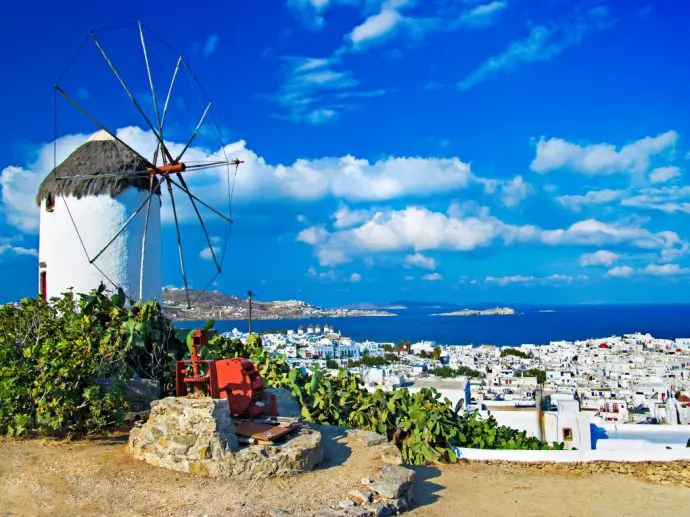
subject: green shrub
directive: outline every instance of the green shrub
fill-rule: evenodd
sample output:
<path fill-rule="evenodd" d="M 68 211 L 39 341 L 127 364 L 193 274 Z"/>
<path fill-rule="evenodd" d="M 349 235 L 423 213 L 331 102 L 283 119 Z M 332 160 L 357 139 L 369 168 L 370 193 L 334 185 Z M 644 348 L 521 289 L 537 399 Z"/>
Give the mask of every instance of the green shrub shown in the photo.
<path fill-rule="evenodd" d="M 127 306 L 123 292 L 108 297 L 102 286 L 88 295 L 65 294 L 47 303 L 41 299 L 24 299 L 18 305 L 0 305 L 0 434 L 15 435 L 40 434 L 57 435 L 90 433 L 106 429 L 122 422 L 126 406 L 122 391 L 122 380 L 133 375 L 171 381 L 175 358 L 180 355 L 179 343 L 174 336 L 171 325 L 155 302 L 137 303 Z"/>
<path fill-rule="evenodd" d="M 524 352 L 518 349 L 512 348 L 503 348 L 501 351 L 500 357 L 514 356 L 520 358 L 527 359 L 532 357 L 532 355 Z"/>
<path fill-rule="evenodd" d="M 545 384 L 547 375 L 545 370 L 542 370 L 538 368 L 533 368 L 523 371 L 515 371 L 515 375 L 519 377 L 537 377 L 537 382 L 540 384 Z"/>
<path fill-rule="evenodd" d="M 481 372 L 473 369 L 466 366 L 461 366 L 456 369 L 449 366 L 442 366 L 442 367 L 430 370 L 429 373 L 442 378 L 466 377 L 475 378 L 483 378 L 486 376 Z"/>

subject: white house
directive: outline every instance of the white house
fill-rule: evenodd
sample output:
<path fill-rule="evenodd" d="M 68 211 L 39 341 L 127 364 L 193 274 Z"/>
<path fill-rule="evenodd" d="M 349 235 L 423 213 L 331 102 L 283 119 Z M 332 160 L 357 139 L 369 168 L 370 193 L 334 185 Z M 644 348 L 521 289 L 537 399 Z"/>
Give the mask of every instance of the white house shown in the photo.
<path fill-rule="evenodd" d="M 411 345 L 411 350 L 414 354 L 418 355 L 422 352 L 431 353 L 435 347 L 435 341 L 421 341 Z"/>
<path fill-rule="evenodd" d="M 103 131 L 98 131 L 47 175 L 39 187 L 36 199 L 40 209 L 38 282 L 40 295 L 46 298 L 57 296 L 71 288 L 78 293 L 85 293 L 104 283 L 108 288 L 121 287 L 129 297 L 161 300 L 161 249 L 160 194 L 156 183 L 151 197 L 146 161 Z M 117 235 L 120 230 L 141 205 L 145 206 L 121 234 Z"/>

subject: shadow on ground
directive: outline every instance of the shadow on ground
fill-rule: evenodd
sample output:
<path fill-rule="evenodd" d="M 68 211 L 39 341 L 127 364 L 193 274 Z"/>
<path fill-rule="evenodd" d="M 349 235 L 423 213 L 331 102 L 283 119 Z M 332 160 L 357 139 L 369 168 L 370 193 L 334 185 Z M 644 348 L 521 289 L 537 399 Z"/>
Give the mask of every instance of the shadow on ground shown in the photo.
<path fill-rule="evenodd" d="M 414 508 L 420 508 L 435 503 L 439 498 L 438 492 L 445 487 L 431 481 L 441 475 L 440 469 L 432 466 L 418 466 L 416 467 L 411 467 L 416 473 L 417 481 L 417 485 Z"/>
<path fill-rule="evenodd" d="M 346 444 L 347 432 L 345 428 L 334 426 L 323 426 L 310 424 L 309 427 L 318 431 L 321 433 L 324 453 L 324 459 L 316 468 L 316 470 L 326 469 L 338 465 L 343 465 L 352 454 L 351 448 Z"/>

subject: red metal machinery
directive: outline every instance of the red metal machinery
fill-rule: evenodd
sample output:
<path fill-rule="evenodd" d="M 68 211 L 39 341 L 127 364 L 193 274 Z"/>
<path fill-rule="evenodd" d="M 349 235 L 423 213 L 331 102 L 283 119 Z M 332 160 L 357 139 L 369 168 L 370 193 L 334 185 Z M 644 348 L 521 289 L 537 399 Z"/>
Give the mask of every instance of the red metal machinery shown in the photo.
<path fill-rule="evenodd" d="M 202 360 L 199 356 L 200 348 L 207 344 L 207 338 L 203 330 L 195 330 L 192 334 L 192 351 L 190 359 L 178 361 L 176 365 L 176 390 L 177 396 L 185 396 L 191 391 L 195 393 L 204 393 L 213 398 L 227 398 L 232 417 L 246 417 L 253 418 L 260 415 L 277 416 L 277 405 L 275 395 L 269 395 L 267 401 L 264 389 L 264 381 L 255 365 L 245 358 Z"/>

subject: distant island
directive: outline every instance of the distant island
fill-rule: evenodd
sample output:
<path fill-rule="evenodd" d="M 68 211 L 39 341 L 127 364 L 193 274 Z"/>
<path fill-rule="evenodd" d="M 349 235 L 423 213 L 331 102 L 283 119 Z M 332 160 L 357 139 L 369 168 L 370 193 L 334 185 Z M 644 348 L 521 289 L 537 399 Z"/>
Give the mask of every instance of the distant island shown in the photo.
<path fill-rule="evenodd" d="M 516 313 L 515 309 L 507 307 L 498 307 L 494 308 L 481 310 L 465 309 L 456 311 L 434 314 L 431 316 L 491 316 L 500 315 L 502 316 L 515 315 Z"/>
<path fill-rule="evenodd" d="M 184 288 L 171 288 L 163 288 L 163 308 L 166 315 L 177 320 L 204 320 L 208 319 L 229 320 L 245 320 L 249 318 L 249 300 L 226 294 L 216 290 L 210 291 L 189 290 L 192 308 L 188 310 L 186 296 Z M 396 314 L 382 310 L 335 308 L 323 308 L 298 300 L 276 301 L 261 301 L 253 300 L 252 307 L 252 318 L 256 320 L 319 318 L 358 317 L 379 317 L 396 316 Z"/>

